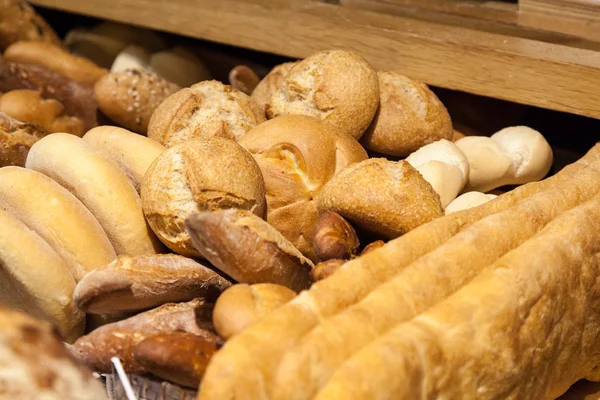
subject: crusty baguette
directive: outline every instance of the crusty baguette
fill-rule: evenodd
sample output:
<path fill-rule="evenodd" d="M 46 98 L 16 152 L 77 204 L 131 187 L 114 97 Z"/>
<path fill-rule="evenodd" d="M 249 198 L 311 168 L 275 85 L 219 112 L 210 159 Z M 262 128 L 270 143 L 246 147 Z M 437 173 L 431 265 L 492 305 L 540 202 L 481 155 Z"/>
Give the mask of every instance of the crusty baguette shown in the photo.
<path fill-rule="evenodd" d="M 600 162 L 600 145 L 596 145 L 585 157 L 546 180 L 522 186 L 478 207 L 437 219 L 416 229 L 376 250 L 348 263 L 329 278 L 314 284 L 311 289 L 302 293 L 293 300 L 268 315 L 263 319 L 230 340 L 213 358 L 205 374 L 198 399 L 261 399 L 267 396 L 265 390 L 275 371 L 277 364 L 284 352 L 294 345 L 323 318 L 334 315 L 362 299 L 373 289 L 392 278 L 398 271 L 418 258 L 440 246 L 462 229 L 484 217 L 507 209 L 521 200 L 549 189 L 555 185 L 567 181 L 591 164 Z"/>
<path fill-rule="evenodd" d="M 536 236 L 492 264 L 470 284 L 442 302 L 409 322 L 400 325 L 358 353 L 341 368 L 316 398 L 320 400 L 331 399 L 367 399 L 464 398 L 491 399 L 507 398 L 522 399 L 552 399 L 561 395 L 576 381 L 582 378 L 600 362 L 598 348 L 600 333 L 600 288 L 597 283 L 600 272 L 600 195 L 559 216 Z"/>
<path fill-rule="evenodd" d="M 27 168 L 43 173 L 56 181 L 72 193 L 88 208 L 101 224 L 118 254 L 139 255 L 157 253 L 161 248 L 160 243 L 147 225 L 143 214 L 139 195 L 116 163 L 106 158 L 97 150 L 80 138 L 65 133 L 56 133 L 47 136 L 34 144 L 30 150 L 26 163 Z"/>
<path fill-rule="evenodd" d="M 102 153 L 105 157 L 115 161 L 130 180 L 139 194 L 142 179 L 145 173 L 154 160 L 165 150 L 165 147 L 153 140 L 122 128 L 111 126 L 102 126 L 91 129 L 82 138 Z"/>
<path fill-rule="evenodd" d="M 87 313 L 106 314 L 111 314 L 148 309 L 170 302 L 188 301 L 200 297 L 214 302 L 219 294 L 231 285 L 229 281 L 222 277 L 212 270 L 193 260 L 182 256 L 171 254 L 164 255 L 121 256 L 109 264 L 98 268 L 90 272 L 77 284 L 73 296 L 78 307 Z"/>
<path fill-rule="evenodd" d="M 75 282 L 65 263 L 48 243 L 13 215 L 6 211 L 0 209 L 0 303 L 12 308 L 24 311 L 35 317 L 48 321 L 58 328 L 59 332 L 64 339 L 71 342 L 83 333 L 85 321 L 83 313 L 77 309 L 72 299 Z"/>
<path fill-rule="evenodd" d="M 39 234 L 64 260 L 75 280 L 79 281 L 86 273 L 98 267 L 109 263 L 116 258 L 116 253 L 106 234 L 94 216 L 78 199 L 57 183 L 41 173 L 20 167 L 6 167 L 0 169 L 0 207 L 10 212 L 25 223 L 29 228 Z"/>
<path fill-rule="evenodd" d="M 460 232 L 441 246 L 402 269 L 393 279 L 375 289 L 361 301 L 337 315 L 323 321 L 283 356 L 271 389 L 273 399 L 311 399 L 340 365 L 354 353 L 398 323 L 408 320 L 452 294 L 480 273 L 485 267 L 530 238 L 561 213 L 579 205 L 594 196 L 600 189 L 600 162 L 566 182 L 555 185 L 552 189 L 527 198 L 509 209 L 482 219 Z"/>

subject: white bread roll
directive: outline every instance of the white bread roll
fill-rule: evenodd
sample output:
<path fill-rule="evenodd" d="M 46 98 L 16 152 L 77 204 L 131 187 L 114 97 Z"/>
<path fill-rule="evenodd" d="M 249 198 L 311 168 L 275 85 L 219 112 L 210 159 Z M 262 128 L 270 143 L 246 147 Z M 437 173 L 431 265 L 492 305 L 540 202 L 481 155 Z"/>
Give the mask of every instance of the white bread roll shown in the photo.
<path fill-rule="evenodd" d="M 116 255 L 115 251 L 104 231 L 94 216 L 79 200 L 53 180 L 38 172 L 18 167 L 6 167 L 0 169 L 0 208 L 10 212 L 43 238 L 62 258 L 76 281 L 80 280 L 86 273 L 115 259 Z"/>
<path fill-rule="evenodd" d="M 445 212 L 446 215 L 460 211 L 478 206 L 487 202 L 493 199 L 498 196 L 491 194 L 486 194 L 479 192 L 471 191 L 473 192 L 467 192 L 463 194 L 458 197 L 447 206 Z"/>
<path fill-rule="evenodd" d="M 12 308 L 24 311 L 35 317 L 48 321 L 55 325 L 63 338 L 68 342 L 72 342 L 78 337 L 83 334 L 85 321 L 84 314 L 78 310 L 73 301 L 72 296 L 75 286 L 75 282 L 62 258 L 54 251 L 50 245 L 15 216 L 4 210 L 0 210 L 0 303 Z"/>
<path fill-rule="evenodd" d="M 150 64 L 151 70 L 165 79 L 182 87 L 188 87 L 199 82 L 212 79 L 211 75 L 206 67 L 199 58 L 183 47 L 175 47 L 171 49 L 155 53 L 150 56 Z"/>
<path fill-rule="evenodd" d="M 99 126 L 88 131 L 83 137 L 84 140 L 98 150 L 106 157 L 116 162 L 129 179 L 139 193 L 142 179 L 147 169 L 152 163 L 166 148 L 159 143 L 149 138 L 132 132 L 122 128 L 111 126 Z"/>
<path fill-rule="evenodd" d="M 47 136 L 31 147 L 26 163 L 26 167 L 48 175 L 76 196 L 94 215 L 103 227 L 115 249 L 117 254 L 137 255 L 152 254 L 161 249 L 159 242 L 147 225 L 142 211 L 141 200 L 134 187 L 116 163 L 104 157 L 100 151 L 96 150 L 82 139 L 69 134 L 58 133 Z"/>
<path fill-rule="evenodd" d="M 117 72 L 121 72 L 129 69 L 146 71 L 150 71 L 150 53 L 142 47 L 134 45 L 129 45 L 120 52 L 114 60 L 111 66 L 110 71 L 114 73 Z"/>

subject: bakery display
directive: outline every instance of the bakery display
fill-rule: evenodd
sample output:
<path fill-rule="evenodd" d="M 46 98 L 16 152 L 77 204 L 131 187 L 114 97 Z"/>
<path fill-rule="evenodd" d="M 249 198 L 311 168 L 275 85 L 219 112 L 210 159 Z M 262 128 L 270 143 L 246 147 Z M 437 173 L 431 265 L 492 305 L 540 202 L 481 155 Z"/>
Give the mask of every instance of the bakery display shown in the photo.
<path fill-rule="evenodd" d="M 29 123 L 24 123 L 13 118 L 1 112 L 0 113 L 0 167 L 9 166 L 19 166 L 24 167 L 29 150 L 34 143 L 49 133 L 43 128 L 37 125 Z"/>
<path fill-rule="evenodd" d="M 265 209 L 265 190 L 263 178 L 259 168 L 250 154 L 234 141 L 218 137 L 213 137 L 185 142 L 170 148 L 161 154 L 150 166 L 143 179 L 141 193 L 144 213 L 151 228 L 165 245 L 177 253 L 186 256 L 197 257 L 202 255 L 194 246 L 184 226 L 185 219 L 192 214 L 201 211 L 211 211 L 231 208 L 247 210 L 262 217 Z"/>
<path fill-rule="evenodd" d="M 4 50 L 13 43 L 20 41 L 38 41 L 47 42 L 60 45 L 60 40 L 56 33 L 47 23 L 30 5 L 23 1 L 19 0 L 2 0 L 0 3 L 0 50 Z"/>

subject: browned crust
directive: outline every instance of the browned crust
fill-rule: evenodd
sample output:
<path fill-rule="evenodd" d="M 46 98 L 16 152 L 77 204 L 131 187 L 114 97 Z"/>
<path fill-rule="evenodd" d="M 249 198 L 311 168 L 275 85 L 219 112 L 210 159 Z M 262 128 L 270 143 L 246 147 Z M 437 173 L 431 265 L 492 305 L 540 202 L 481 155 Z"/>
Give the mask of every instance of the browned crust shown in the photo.
<path fill-rule="evenodd" d="M 20 122 L 1 112 L 0 113 L 0 167 L 9 166 L 17 166 L 24 167 L 28 152 L 32 145 L 38 140 L 49 133 L 38 125 Z"/>
<path fill-rule="evenodd" d="M 288 62 L 276 66 L 259 82 L 252 92 L 251 97 L 260 108 L 265 112 L 266 106 L 270 100 L 274 93 L 276 93 L 281 90 L 285 77 L 289 71 L 298 62 Z"/>
<path fill-rule="evenodd" d="M 14 0 L 0 0 L 0 50 L 4 50 L 13 43 L 19 41 L 42 41 L 51 43 L 56 45 L 60 45 L 61 41 L 55 32 L 35 10 L 24 1 Z"/>

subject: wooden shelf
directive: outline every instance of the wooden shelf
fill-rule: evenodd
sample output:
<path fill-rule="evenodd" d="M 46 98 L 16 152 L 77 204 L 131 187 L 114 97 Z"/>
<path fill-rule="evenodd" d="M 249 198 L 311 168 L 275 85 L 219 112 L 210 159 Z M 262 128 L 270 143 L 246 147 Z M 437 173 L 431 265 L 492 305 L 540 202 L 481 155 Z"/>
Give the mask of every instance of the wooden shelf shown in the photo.
<path fill-rule="evenodd" d="M 432 85 L 600 119 L 600 44 L 591 40 L 518 26 L 518 10 L 510 5 L 482 5 L 474 1 L 461 1 L 462 7 L 448 9 L 450 1 L 441 0 L 418 1 L 431 9 L 425 13 L 415 11 L 417 0 L 342 0 L 334 4 L 330 1 L 280 0 L 44 0 L 32 0 L 38 5 L 137 25 L 237 46 L 299 58 L 324 49 L 337 48 L 354 49 L 379 68 L 394 70 Z"/>

